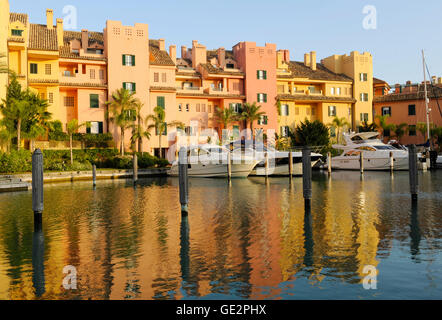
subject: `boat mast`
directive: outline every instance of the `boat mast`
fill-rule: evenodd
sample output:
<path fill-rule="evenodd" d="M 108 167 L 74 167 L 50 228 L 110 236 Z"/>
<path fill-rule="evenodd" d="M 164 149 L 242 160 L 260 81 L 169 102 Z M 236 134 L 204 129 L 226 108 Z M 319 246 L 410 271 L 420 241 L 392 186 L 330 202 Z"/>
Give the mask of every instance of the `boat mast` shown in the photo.
<path fill-rule="evenodd" d="M 425 98 L 426 114 L 427 132 L 428 142 L 430 139 L 430 134 L 429 115 L 429 102 L 427 89 L 426 72 L 426 65 L 425 61 L 424 50 L 422 50 L 423 65 L 424 79 L 424 84 Z"/>

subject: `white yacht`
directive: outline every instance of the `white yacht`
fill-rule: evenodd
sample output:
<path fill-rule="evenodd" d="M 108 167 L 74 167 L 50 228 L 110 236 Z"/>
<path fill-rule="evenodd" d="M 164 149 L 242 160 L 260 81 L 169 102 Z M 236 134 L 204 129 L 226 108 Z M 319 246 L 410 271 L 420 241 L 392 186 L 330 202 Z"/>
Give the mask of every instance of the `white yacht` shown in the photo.
<path fill-rule="evenodd" d="M 228 177 L 228 155 L 230 151 L 225 147 L 213 145 L 199 145 L 187 147 L 188 165 L 188 177 L 195 177 L 210 178 L 217 177 Z M 231 177 L 244 178 L 248 176 L 254 168 L 258 162 L 254 158 L 244 154 L 231 154 Z M 172 163 L 172 166 L 169 175 L 172 176 L 178 176 L 179 172 L 179 161 L 177 160 Z"/>
<path fill-rule="evenodd" d="M 242 153 L 259 161 L 256 166 L 250 174 L 250 176 L 266 176 L 265 161 L 265 154 L 268 153 L 268 168 L 267 174 L 270 176 L 289 176 L 289 152 L 285 151 L 279 151 L 273 148 L 264 146 L 263 144 L 255 143 L 255 144 L 246 142 L 238 145 L 234 144 L 229 145 L 233 155 Z M 292 152 L 293 164 L 293 175 L 302 176 L 302 152 Z M 323 155 L 317 153 L 311 153 L 311 164 L 313 168 Z"/>
<path fill-rule="evenodd" d="M 363 153 L 364 163 L 364 170 L 390 170 L 390 153 L 393 154 L 395 170 L 409 170 L 408 150 L 398 149 L 384 143 L 379 138 L 379 132 L 364 132 L 362 133 L 344 133 L 343 135 L 346 145 L 333 145 L 333 148 L 342 150 L 342 154 L 332 158 L 332 169 L 355 170 L 359 170 L 360 166 L 360 154 Z"/>

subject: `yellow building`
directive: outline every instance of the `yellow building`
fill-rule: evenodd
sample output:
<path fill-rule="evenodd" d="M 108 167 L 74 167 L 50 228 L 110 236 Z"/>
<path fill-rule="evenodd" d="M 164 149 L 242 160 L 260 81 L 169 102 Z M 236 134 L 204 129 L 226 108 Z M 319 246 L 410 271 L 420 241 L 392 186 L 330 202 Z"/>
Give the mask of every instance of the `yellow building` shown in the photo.
<path fill-rule="evenodd" d="M 353 95 L 353 80 L 346 75 L 334 73 L 323 65 L 316 62 L 316 53 L 312 52 L 304 56 L 304 62 L 290 61 L 288 50 L 279 50 L 277 56 L 277 99 L 280 103 L 280 107 L 278 119 L 279 127 L 279 133 L 283 136 L 287 136 L 288 130 L 298 125 L 302 121 L 308 120 L 311 121 L 319 120 L 325 124 L 331 123 L 334 117 L 345 118 L 354 128 L 355 124 L 352 119 L 353 109 L 356 102 Z M 333 137 L 335 131 L 331 129 Z"/>

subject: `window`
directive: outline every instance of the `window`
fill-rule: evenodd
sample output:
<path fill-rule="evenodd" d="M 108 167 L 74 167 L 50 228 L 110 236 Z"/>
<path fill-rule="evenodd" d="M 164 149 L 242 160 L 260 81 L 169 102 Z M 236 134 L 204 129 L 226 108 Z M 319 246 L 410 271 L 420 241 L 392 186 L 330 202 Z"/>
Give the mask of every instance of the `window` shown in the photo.
<path fill-rule="evenodd" d="M 90 108 L 99 108 L 99 95 L 97 94 L 90 94 Z"/>
<path fill-rule="evenodd" d="M 332 117 L 336 116 L 336 106 L 329 106 L 328 109 L 328 116 Z"/>
<path fill-rule="evenodd" d="M 212 105 L 209 104 L 208 107 L 208 113 L 212 113 Z"/>
<path fill-rule="evenodd" d="M 257 70 L 257 79 L 262 80 L 266 80 L 267 78 L 267 71 L 263 70 Z"/>
<path fill-rule="evenodd" d="M 167 74 L 166 73 L 162 73 L 162 82 L 167 82 Z"/>
<path fill-rule="evenodd" d="M 368 93 L 361 93 L 360 96 L 360 101 L 363 102 L 367 102 L 368 100 Z"/>
<path fill-rule="evenodd" d="M 154 73 L 154 82 L 159 82 L 159 73 Z"/>
<path fill-rule="evenodd" d="M 30 73 L 33 74 L 38 74 L 38 65 L 35 63 L 31 63 L 30 66 Z"/>
<path fill-rule="evenodd" d="M 136 84 L 134 83 L 128 82 L 124 82 L 123 84 L 123 88 L 131 92 L 136 92 Z"/>
<path fill-rule="evenodd" d="M 257 102 L 260 102 L 258 103 L 262 102 L 266 103 L 267 101 L 267 94 L 262 93 L 258 93 L 257 96 Z"/>
<path fill-rule="evenodd" d="M 339 86 L 336 90 L 336 94 L 339 95 L 341 95 L 341 89 Z"/>
<path fill-rule="evenodd" d="M 200 112 L 201 110 L 200 109 L 200 105 L 198 102 L 196 105 L 196 112 Z"/>
<path fill-rule="evenodd" d="M 416 136 L 416 125 L 409 125 L 408 128 L 408 132 L 409 136 Z"/>
<path fill-rule="evenodd" d="M 90 69 L 90 79 L 95 79 L 95 69 Z"/>
<path fill-rule="evenodd" d="M 386 129 L 383 131 L 383 135 L 386 137 L 390 137 L 390 129 Z"/>
<path fill-rule="evenodd" d="M 53 98 L 53 93 L 52 92 L 48 94 L 48 101 L 51 105 L 54 101 Z"/>
<path fill-rule="evenodd" d="M 157 106 L 162 108 L 165 109 L 165 97 L 163 96 L 158 96 L 157 99 Z"/>
<path fill-rule="evenodd" d="M 181 112 L 182 110 L 182 106 L 181 102 L 178 106 L 178 111 Z"/>
<path fill-rule="evenodd" d="M 360 121 L 363 122 L 368 122 L 368 113 L 360 113 Z"/>
<path fill-rule="evenodd" d="M 133 55 L 129 55 L 123 54 L 122 56 L 122 60 L 123 66 L 135 66 L 135 56 Z"/>
<path fill-rule="evenodd" d="M 360 81 L 363 82 L 367 82 L 368 80 L 368 74 L 366 73 L 360 73 Z"/>
<path fill-rule="evenodd" d="M 229 106 L 231 108 L 235 111 L 233 112 L 240 113 L 242 112 L 242 104 L 240 103 L 230 103 Z"/>
<path fill-rule="evenodd" d="M 233 65 L 235 64 L 227 63 L 226 65 L 226 69 L 234 69 L 235 66 Z"/>
<path fill-rule="evenodd" d="M 387 116 L 391 116 L 391 107 L 383 107 L 381 108 L 382 112 L 382 116 L 389 115 Z"/>
<path fill-rule="evenodd" d="M 190 110 L 190 104 L 186 104 L 186 112 L 189 112 Z"/>
<path fill-rule="evenodd" d="M 13 29 L 11 31 L 12 36 L 20 36 L 21 38 L 23 31 L 24 30 Z"/>
<path fill-rule="evenodd" d="M 289 114 L 289 106 L 286 104 L 282 105 L 281 106 L 281 116 L 288 116 Z"/>
<path fill-rule="evenodd" d="M 89 126 L 88 124 L 86 131 L 88 134 L 102 134 L 103 132 L 103 122 L 88 122 Z"/>
<path fill-rule="evenodd" d="M 100 80 L 104 80 L 104 70 L 99 70 L 99 78 Z"/>
<path fill-rule="evenodd" d="M 74 107 L 75 105 L 75 98 L 72 96 L 68 96 L 64 97 L 64 105 L 67 107 Z"/>
<path fill-rule="evenodd" d="M 51 75 L 51 64 L 45 64 L 45 74 L 47 75 Z"/>
<path fill-rule="evenodd" d="M 204 112 L 205 114 L 206 110 L 206 104 L 202 104 L 202 112 Z"/>
<path fill-rule="evenodd" d="M 258 121 L 258 125 L 267 125 L 268 123 L 268 116 L 264 116 L 266 115 L 263 116 L 262 115 Z"/>
<path fill-rule="evenodd" d="M 335 95 L 335 89 L 333 86 L 331 89 L 331 95 Z"/>
<path fill-rule="evenodd" d="M 416 114 L 416 106 L 414 105 L 409 105 L 408 108 L 408 115 L 411 116 L 415 116 Z"/>
<path fill-rule="evenodd" d="M 330 127 L 330 136 L 332 137 L 336 137 L 336 131 L 335 127 Z"/>
<path fill-rule="evenodd" d="M 288 137 L 289 133 L 289 127 L 287 126 L 283 126 L 280 128 L 281 132 L 281 136 L 284 137 Z"/>

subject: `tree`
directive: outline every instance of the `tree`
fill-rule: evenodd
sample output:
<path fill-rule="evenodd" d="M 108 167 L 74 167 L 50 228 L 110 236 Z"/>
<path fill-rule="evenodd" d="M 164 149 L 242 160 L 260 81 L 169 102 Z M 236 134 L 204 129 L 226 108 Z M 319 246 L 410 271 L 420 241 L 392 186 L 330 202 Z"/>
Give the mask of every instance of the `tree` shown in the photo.
<path fill-rule="evenodd" d="M 222 124 L 223 129 L 227 129 L 230 124 L 238 120 L 238 115 L 235 111 L 233 107 L 229 106 L 228 108 L 216 108 L 214 116 L 214 120 L 221 124 Z"/>
<path fill-rule="evenodd" d="M 22 88 L 17 80 L 15 75 L 13 74 L 10 82 L 7 88 L 6 99 L 3 99 L 0 107 L 3 117 L 0 121 L 0 125 L 4 128 L 3 139 L 9 139 L 6 143 L 10 146 L 12 138 L 17 137 L 17 123 L 14 110 L 15 106 L 14 102 L 23 98 Z"/>
<path fill-rule="evenodd" d="M 247 130 L 247 124 L 250 123 L 250 127 L 252 134 L 252 139 L 254 138 L 253 125 L 254 122 L 259 120 L 263 116 L 267 113 L 260 111 L 261 107 L 259 104 L 258 106 L 255 102 L 251 104 L 247 103 L 243 104 L 243 109 L 240 115 L 239 116 L 240 119 L 245 121 L 246 128 Z"/>
<path fill-rule="evenodd" d="M 144 129 L 143 122 L 143 118 L 141 114 L 141 109 L 145 106 L 141 102 L 137 102 L 136 106 L 136 110 L 137 124 L 132 125 L 132 129 L 131 144 L 134 145 L 138 140 L 138 152 L 143 152 L 143 138 L 145 138 L 150 139 L 151 135 L 149 131 Z"/>
<path fill-rule="evenodd" d="M 305 122 L 301 122 L 290 134 L 292 141 L 292 145 L 309 146 L 329 146 L 330 142 L 330 137 L 329 130 L 326 125 L 321 122 L 317 120 L 310 122 L 309 120 L 305 120 Z"/>
<path fill-rule="evenodd" d="M 389 115 L 380 115 L 376 116 L 376 120 L 377 118 L 379 122 L 380 123 L 376 126 L 382 130 L 382 138 L 384 138 L 385 132 L 389 132 L 394 131 L 395 127 L 395 125 L 393 124 L 388 124 L 387 121 L 388 117 L 389 119 Z"/>
<path fill-rule="evenodd" d="M 370 124 L 369 125 L 367 121 L 365 121 L 361 124 L 363 125 L 359 127 L 359 132 L 372 132 L 376 131 L 377 127 L 377 126 L 374 122 Z"/>
<path fill-rule="evenodd" d="M 148 131 L 155 129 L 158 136 L 159 142 L 159 146 L 160 158 L 162 154 L 162 143 L 161 145 L 162 136 L 167 134 L 168 127 L 181 127 L 185 125 L 179 121 L 173 121 L 169 123 L 165 122 L 166 115 L 165 111 L 163 107 L 158 106 L 154 108 L 154 114 L 148 115 L 146 118 L 146 123 L 147 125 L 150 121 L 154 122 L 148 126 Z"/>
<path fill-rule="evenodd" d="M 442 127 L 435 127 L 430 130 L 430 133 L 435 141 L 439 148 L 439 151 L 442 150 Z"/>
<path fill-rule="evenodd" d="M 111 118 L 110 116 L 110 121 L 120 128 L 120 133 L 121 137 L 120 148 L 121 155 L 124 156 L 124 147 L 125 131 L 132 126 L 136 118 L 136 106 L 140 103 L 138 99 L 134 97 L 135 92 L 129 91 L 123 88 L 115 91 L 112 95 L 112 101 L 107 102 L 110 108 Z"/>
<path fill-rule="evenodd" d="M 86 126 L 87 127 L 91 126 L 89 125 L 91 124 L 85 123 L 79 124 L 78 119 L 73 119 L 67 123 L 67 132 L 69 136 L 70 150 L 70 157 L 71 165 L 73 165 L 73 134 L 78 132 L 79 129 Z"/>
<path fill-rule="evenodd" d="M 340 141 L 341 129 L 345 127 L 349 127 L 350 125 L 350 124 L 345 117 L 340 118 L 336 116 L 335 116 L 332 122 L 327 126 L 332 127 L 333 127 L 337 129 L 337 143 L 339 144 Z"/>
<path fill-rule="evenodd" d="M 408 124 L 406 123 L 402 123 L 400 124 L 395 126 L 394 131 L 394 133 L 398 140 L 399 143 L 401 139 L 404 136 L 407 131 L 408 127 Z"/>
<path fill-rule="evenodd" d="M 35 139 L 46 134 L 46 133 L 49 128 L 49 121 L 51 118 L 51 113 L 48 112 L 47 109 L 49 105 L 47 100 L 43 99 L 36 93 L 28 91 L 26 94 L 26 99 L 29 103 L 29 115 L 27 119 L 23 122 L 22 129 L 23 137 L 30 140 L 31 144 L 30 148 L 32 152 L 34 149 L 34 143 Z"/>

